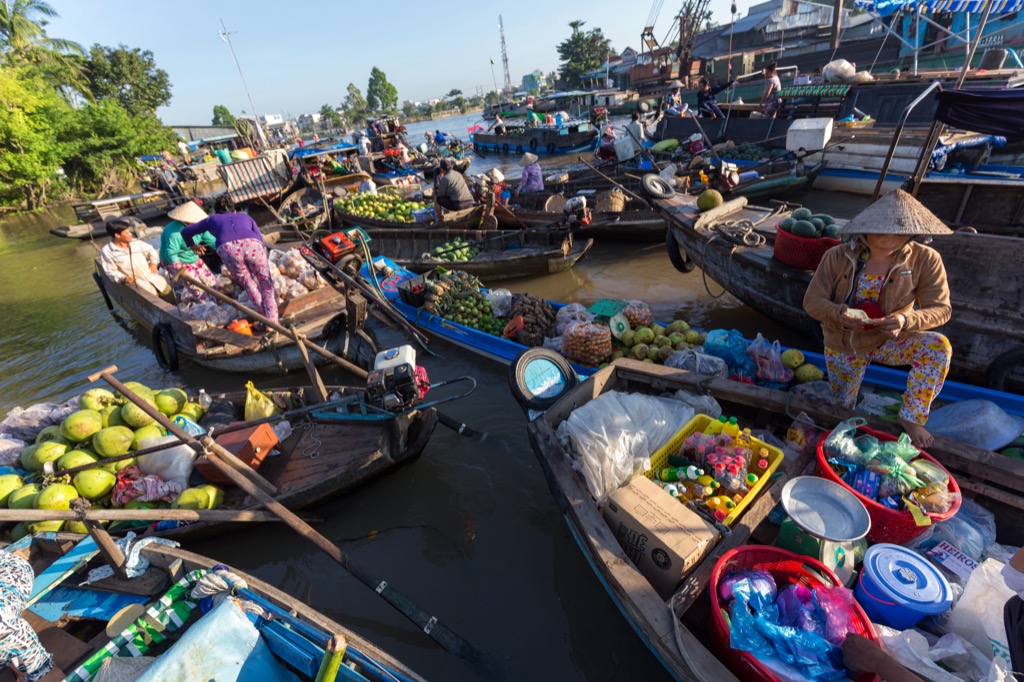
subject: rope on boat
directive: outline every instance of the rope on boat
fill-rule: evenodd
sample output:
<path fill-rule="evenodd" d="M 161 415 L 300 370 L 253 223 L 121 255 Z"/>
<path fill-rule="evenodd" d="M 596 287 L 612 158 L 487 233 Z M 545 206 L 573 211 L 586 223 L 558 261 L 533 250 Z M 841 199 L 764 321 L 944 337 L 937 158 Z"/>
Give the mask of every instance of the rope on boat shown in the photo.
<path fill-rule="evenodd" d="M 145 573 L 151 563 L 140 553 L 146 545 L 155 544 L 171 547 L 179 547 L 179 542 L 157 537 L 145 537 L 135 542 L 136 533 L 129 531 L 124 538 L 117 539 L 115 543 L 126 557 L 125 572 L 129 579 L 137 577 Z M 85 580 L 79 586 L 87 585 L 114 575 L 114 569 L 107 565 L 103 565 L 89 571 Z"/>
<path fill-rule="evenodd" d="M 222 564 L 217 564 L 197 581 L 191 592 L 190 598 L 198 600 L 210 599 L 214 606 L 218 604 L 225 599 L 234 596 L 239 590 L 248 590 L 248 584 L 243 578 Z M 240 608 L 244 611 L 252 613 L 268 621 L 273 619 L 273 613 L 262 606 L 246 599 L 239 598 Z"/>
<path fill-rule="evenodd" d="M 312 419 L 306 419 L 304 431 L 299 441 L 298 445 L 303 447 L 302 455 L 311 459 L 317 459 L 320 455 L 320 449 L 322 445 L 322 441 L 313 436 L 315 428 L 315 424 Z"/>
<path fill-rule="evenodd" d="M 732 245 L 728 256 L 727 271 L 727 279 L 722 291 L 716 295 L 712 293 L 708 284 L 706 268 L 701 268 L 703 284 L 708 295 L 713 299 L 721 298 L 728 292 L 732 274 L 732 257 L 738 247 L 757 248 L 766 245 L 766 238 L 761 234 L 755 231 L 755 227 L 780 211 L 776 210 L 756 222 L 746 219 L 722 221 L 714 224 L 708 229 L 712 234 L 710 238 L 703 243 L 701 262 L 706 263 L 706 252 L 709 244 L 719 239 Z"/>

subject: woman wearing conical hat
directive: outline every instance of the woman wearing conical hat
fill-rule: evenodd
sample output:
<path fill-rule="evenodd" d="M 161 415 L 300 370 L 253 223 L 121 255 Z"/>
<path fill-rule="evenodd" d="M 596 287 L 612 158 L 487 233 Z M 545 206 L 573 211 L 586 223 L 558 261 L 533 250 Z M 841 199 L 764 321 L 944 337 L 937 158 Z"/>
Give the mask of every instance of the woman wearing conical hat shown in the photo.
<path fill-rule="evenodd" d="M 905 191 L 897 190 L 873 204 L 839 231 L 855 238 L 825 252 L 804 297 L 804 310 L 822 324 L 829 379 L 835 403 L 853 409 L 868 363 L 875 361 L 889 366 L 911 366 L 898 421 L 917 447 L 928 447 L 934 439 L 924 427 L 933 401 L 942 388 L 953 352 L 947 337 L 931 330 L 945 324 L 951 316 L 950 293 L 941 256 L 933 249 L 911 239 L 919 235 L 951 234 L 950 229 Z"/>
<path fill-rule="evenodd" d="M 216 239 L 206 231 L 187 244 L 181 233 L 187 226 L 205 219 L 207 215 L 203 209 L 192 200 L 176 207 L 166 215 L 173 220 L 164 229 L 161 235 L 160 256 L 161 263 L 172 277 L 181 270 L 210 287 L 215 288 L 217 283 L 215 275 L 192 247 L 201 247 L 216 250 Z M 186 305 L 210 302 L 206 292 L 179 279 L 173 278 L 172 282 L 179 304 Z"/>

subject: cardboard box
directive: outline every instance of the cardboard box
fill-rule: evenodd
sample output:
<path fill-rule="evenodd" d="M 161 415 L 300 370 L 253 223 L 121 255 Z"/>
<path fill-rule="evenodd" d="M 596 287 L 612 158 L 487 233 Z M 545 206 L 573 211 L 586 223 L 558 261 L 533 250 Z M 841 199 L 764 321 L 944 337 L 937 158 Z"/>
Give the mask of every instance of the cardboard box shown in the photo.
<path fill-rule="evenodd" d="M 699 563 L 715 544 L 718 534 L 714 527 L 647 478 L 640 476 L 611 493 L 605 507 L 604 518 L 627 555 L 663 599 L 668 599 L 675 592 L 683 577 Z"/>

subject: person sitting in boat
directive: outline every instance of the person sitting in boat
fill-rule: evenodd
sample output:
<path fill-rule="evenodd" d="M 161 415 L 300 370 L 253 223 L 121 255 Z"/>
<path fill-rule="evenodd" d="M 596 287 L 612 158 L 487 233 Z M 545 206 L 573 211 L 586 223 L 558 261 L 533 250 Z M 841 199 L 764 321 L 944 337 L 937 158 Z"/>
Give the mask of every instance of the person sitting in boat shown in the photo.
<path fill-rule="evenodd" d="M 173 293 L 167 280 L 158 272 L 159 254 L 154 247 L 142 241 L 135 241 L 132 229 L 132 220 L 120 216 L 107 219 L 106 230 L 112 240 L 101 248 L 99 256 L 100 265 L 104 272 L 112 281 L 129 285 L 153 295 L 162 297 L 173 302 Z"/>
<path fill-rule="evenodd" d="M 216 288 L 217 278 L 201 257 L 216 249 L 216 239 L 208 232 L 200 233 L 188 243 L 181 236 L 181 231 L 188 226 L 204 220 L 207 216 L 206 212 L 192 200 L 178 206 L 167 214 L 171 221 L 164 229 L 161 235 L 159 254 L 161 264 L 172 278 L 172 285 L 179 304 L 186 305 L 209 302 L 209 295 L 201 289 L 174 277 L 180 271 L 212 288 Z M 199 247 L 196 251 L 191 247 Z"/>
<path fill-rule="evenodd" d="M 513 194 L 517 197 L 522 193 L 528 193 L 541 192 L 544 188 L 544 184 L 538 156 L 530 152 L 525 152 L 519 162 L 519 165 L 523 170 L 520 180 Z"/>
<path fill-rule="evenodd" d="M 527 110 L 526 125 L 529 127 L 535 127 L 543 123 L 544 119 L 534 111 L 532 104 L 529 104 Z"/>
<path fill-rule="evenodd" d="M 496 135 L 506 135 L 506 126 L 503 120 L 497 112 L 494 117 L 494 121 L 487 131 L 493 130 Z"/>
<path fill-rule="evenodd" d="M 953 350 L 947 337 L 931 330 L 946 323 L 951 317 L 950 293 L 941 256 L 933 249 L 911 239 L 918 235 L 951 234 L 950 230 L 911 195 L 898 189 L 884 197 L 852 219 L 840 232 L 856 238 L 827 250 L 807 289 L 803 303 L 807 313 L 822 324 L 826 362 L 834 402 L 842 407 L 853 408 L 868 364 L 873 361 L 892 366 L 912 366 L 897 419 L 917 447 L 927 448 L 934 439 L 924 427 L 933 400 L 940 392 L 949 368 Z"/>
<path fill-rule="evenodd" d="M 372 195 L 377 195 L 378 193 L 377 186 L 371 177 L 367 177 L 360 182 L 358 186 L 358 192 L 361 193 L 367 192 Z"/>
<path fill-rule="evenodd" d="M 763 70 L 765 81 L 764 91 L 761 98 L 759 106 L 760 109 L 766 117 L 774 118 L 778 111 L 780 103 L 779 94 L 781 90 L 781 82 L 776 71 L 777 67 L 775 61 L 765 66 Z"/>
<path fill-rule="evenodd" d="M 436 130 L 433 139 L 435 144 L 439 146 L 447 144 L 448 140 L 448 135 L 439 130 Z"/>
<path fill-rule="evenodd" d="M 184 197 L 184 193 L 180 186 L 178 172 L 172 167 L 166 163 L 162 163 L 157 177 L 158 183 L 163 189 L 173 196 L 180 197 Z"/>
<path fill-rule="evenodd" d="M 601 135 L 599 146 L 597 153 L 598 158 L 605 160 L 616 159 L 616 153 L 614 147 L 615 142 L 618 138 L 612 126 L 607 126 L 604 130 Z"/>
<path fill-rule="evenodd" d="M 435 170 L 435 182 L 434 195 L 435 209 L 440 216 L 442 208 L 454 211 L 466 209 L 476 204 L 463 175 L 457 171 L 453 170 L 453 163 L 448 159 L 441 159 Z"/>
<path fill-rule="evenodd" d="M 369 156 L 371 152 L 372 146 L 371 140 L 369 136 L 364 135 L 360 137 L 358 142 L 359 154 L 361 156 Z"/>
<path fill-rule="evenodd" d="M 191 243 L 195 237 L 207 231 L 215 237 L 217 252 L 233 278 L 248 294 L 255 308 L 273 322 L 278 322 L 278 307 L 265 244 L 258 226 L 251 217 L 243 213 L 230 212 L 210 216 L 182 230 L 180 234 L 185 243 Z M 191 247 L 198 252 L 203 247 Z"/>
<path fill-rule="evenodd" d="M 683 84 L 676 78 L 670 85 L 664 96 L 662 109 L 666 115 L 678 116 L 687 109 L 683 107 L 681 91 Z"/>
<path fill-rule="evenodd" d="M 700 116 L 712 119 L 721 119 L 725 117 L 719 106 L 716 98 L 717 94 L 729 87 L 734 83 L 736 79 L 732 77 L 728 82 L 712 88 L 707 78 L 701 78 L 699 82 L 699 87 L 697 96 L 698 110 Z"/>

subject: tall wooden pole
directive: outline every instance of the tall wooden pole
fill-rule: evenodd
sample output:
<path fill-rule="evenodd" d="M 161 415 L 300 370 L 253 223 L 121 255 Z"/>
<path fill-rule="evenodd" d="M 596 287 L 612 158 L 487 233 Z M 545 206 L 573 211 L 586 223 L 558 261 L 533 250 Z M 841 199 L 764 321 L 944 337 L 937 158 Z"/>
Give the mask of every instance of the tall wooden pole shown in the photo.
<path fill-rule="evenodd" d="M 839 45 L 840 39 L 842 14 L 843 0 L 834 0 L 832 24 L 831 43 L 831 47 L 833 51 L 837 50 Z"/>

